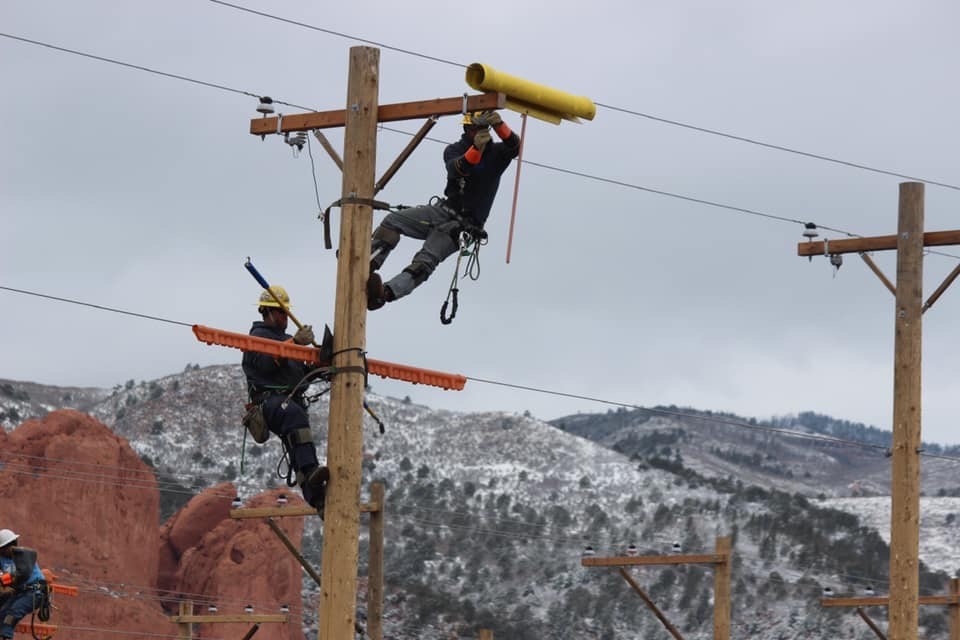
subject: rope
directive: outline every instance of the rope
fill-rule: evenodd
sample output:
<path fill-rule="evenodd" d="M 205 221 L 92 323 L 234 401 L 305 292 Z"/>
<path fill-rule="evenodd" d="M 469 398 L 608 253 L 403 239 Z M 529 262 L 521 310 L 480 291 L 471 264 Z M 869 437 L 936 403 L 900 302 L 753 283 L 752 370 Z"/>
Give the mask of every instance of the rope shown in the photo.
<path fill-rule="evenodd" d="M 488 242 L 486 235 L 481 229 L 477 232 L 466 230 L 460 232 L 458 254 L 450 287 L 440 312 L 441 323 L 445 325 L 451 324 L 456 315 L 458 307 L 458 280 L 460 276 L 460 265 L 463 257 L 467 256 L 467 263 L 461 277 L 468 277 L 474 281 L 478 280 L 480 275 L 480 266 L 479 255 L 480 247 Z M 448 305 L 452 302 L 450 316 L 446 315 Z"/>

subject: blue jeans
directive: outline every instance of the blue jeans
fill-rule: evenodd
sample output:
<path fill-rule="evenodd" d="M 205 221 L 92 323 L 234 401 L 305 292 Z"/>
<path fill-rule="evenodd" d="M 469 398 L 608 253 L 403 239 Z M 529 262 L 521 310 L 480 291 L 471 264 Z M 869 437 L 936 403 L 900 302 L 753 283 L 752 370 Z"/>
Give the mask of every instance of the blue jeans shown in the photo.
<path fill-rule="evenodd" d="M 16 624 L 34 610 L 36 594 L 36 604 L 40 605 L 39 596 L 31 586 L 25 591 L 19 591 L 7 597 L 0 605 L 0 638 L 7 639 L 13 639 Z"/>

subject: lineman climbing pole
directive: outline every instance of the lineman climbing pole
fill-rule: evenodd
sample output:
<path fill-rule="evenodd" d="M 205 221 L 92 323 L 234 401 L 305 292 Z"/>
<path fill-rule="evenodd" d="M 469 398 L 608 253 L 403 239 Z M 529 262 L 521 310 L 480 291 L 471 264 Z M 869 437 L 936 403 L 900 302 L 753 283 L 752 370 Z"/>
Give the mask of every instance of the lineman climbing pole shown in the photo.
<path fill-rule="evenodd" d="M 835 255 L 858 252 L 871 269 L 895 295 L 895 351 L 893 437 L 891 479 L 892 483 L 889 604 L 889 640 L 916 640 L 918 636 L 919 572 L 919 519 L 921 420 L 921 360 L 922 314 L 930 308 L 960 273 L 960 266 L 954 269 L 926 302 L 922 301 L 923 250 L 925 246 L 960 245 L 960 231 L 952 231 L 924 233 L 924 184 L 914 182 L 900 183 L 898 235 L 819 242 L 803 242 L 798 245 L 798 256 Z M 894 287 L 865 252 L 878 250 L 897 250 L 897 277 Z"/>

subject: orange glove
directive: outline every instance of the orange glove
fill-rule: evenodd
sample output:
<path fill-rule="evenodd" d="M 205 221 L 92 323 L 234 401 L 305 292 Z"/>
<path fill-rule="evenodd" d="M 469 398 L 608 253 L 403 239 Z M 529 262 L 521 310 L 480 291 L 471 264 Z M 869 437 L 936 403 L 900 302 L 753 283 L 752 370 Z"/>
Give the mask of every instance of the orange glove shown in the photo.
<path fill-rule="evenodd" d="M 13 578 L 12 574 L 8 573 L 3 573 L 5 574 L 0 574 L 0 585 L 7 587 L 11 586 L 13 583 Z"/>

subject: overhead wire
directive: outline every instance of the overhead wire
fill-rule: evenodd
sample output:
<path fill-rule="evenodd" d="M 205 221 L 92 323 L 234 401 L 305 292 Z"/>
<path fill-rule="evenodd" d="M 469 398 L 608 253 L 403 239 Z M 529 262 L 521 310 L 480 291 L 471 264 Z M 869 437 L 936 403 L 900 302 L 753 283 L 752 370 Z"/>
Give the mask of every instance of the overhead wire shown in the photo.
<path fill-rule="evenodd" d="M 805 225 L 811 222 L 737 206 L 672 192 L 625 181 L 542 163 L 526 159 L 524 163 L 544 169 L 591 180 L 641 191 L 703 205 L 793 224 Z M 229 87 L 219 84 L 182 76 L 71 49 L 31 39 L 0 32 L 0 37 L 5 37 L 15 40 L 122 66 L 192 83 L 248 96 L 259 98 L 258 94 Z M 817 228 L 842 234 L 852 238 L 863 237 L 853 232 L 814 222 Z M 318 207 L 321 207 L 313 158 L 312 149 L 308 146 Z M 274 99 L 275 104 L 281 104 L 312 112 L 313 108 Z M 384 130 L 409 136 L 415 135 L 404 130 L 384 126 L 380 126 Z M 960 259 L 960 256 L 929 249 L 926 253 Z M 241 7 L 219 0 L 208 0 L 219 4 L 236 8 Z M 447 144 L 443 140 L 427 137 L 429 141 Z M 249 10 L 252 13 L 263 13 Z"/>
<path fill-rule="evenodd" d="M 641 406 L 636 404 L 573 393 L 466 375 L 465 378 L 469 381 L 556 396 L 582 400 L 619 407 L 628 408 L 677 417 L 713 422 L 746 429 L 796 438 L 827 442 L 832 444 L 853 446 L 866 449 L 885 452 L 890 448 L 886 446 L 822 434 L 810 433 L 755 424 L 693 413 Z M 132 312 L 116 308 L 97 305 L 71 299 L 37 293 L 33 291 L 4 286 L 0 285 L 1 290 L 47 298 L 56 301 L 81 305 L 117 313 L 185 326 L 194 326 L 189 323 Z M 921 451 L 920 455 L 956 463 L 960 462 L 960 457 L 951 456 Z"/>
<path fill-rule="evenodd" d="M 595 101 L 596 106 L 613 111 L 673 126 L 787 153 L 889 176 L 901 178 L 960 191 L 960 185 L 915 176 L 845 160 L 821 154 L 809 152 L 782 145 L 765 142 L 757 139 L 733 134 L 714 129 L 666 118 L 635 110 Z M 282 17 L 268 12 L 256 10 L 221 0 L 207 0 L 211 3 L 272 20 L 354 41 L 373 45 L 388 50 L 456 67 L 467 68 L 467 64 L 367 39 L 360 36 L 332 30 L 307 23 Z"/>

